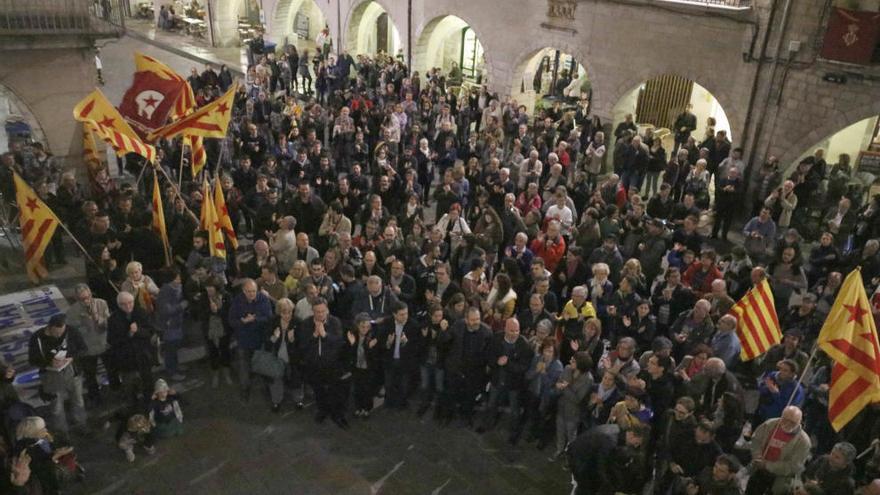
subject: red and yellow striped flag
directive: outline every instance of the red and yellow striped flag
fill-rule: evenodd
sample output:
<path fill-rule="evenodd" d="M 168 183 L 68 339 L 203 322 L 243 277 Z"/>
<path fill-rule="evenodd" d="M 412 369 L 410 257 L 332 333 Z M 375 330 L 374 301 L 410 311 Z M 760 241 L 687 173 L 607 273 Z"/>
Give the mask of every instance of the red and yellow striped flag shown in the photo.
<path fill-rule="evenodd" d="M 737 334 L 741 344 L 741 361 L 749 361 L 763 354 L 771 347 L 781 342 L 782 336 L 775 307 L 773 295 L 768 281 L 766 279 L 748 291 L 739 302 L 731 309 L 730 313 L 737 317 Z"/>
<path fill-rule="evenodd" d="M 164 210 L 162 200 L 162 196 L 158 180 L 158 175 L 154 170 L 153 179 L 152 210 L 152 229 L 158 234 L 162 241 L 166 265 L 170 266 L 171 260 L 169 243 L 165 221 Z"/>
<path fill-rule="evenodd" d="M 146 158 L 148 162 L 152 162 L 156 154 L 154 146 L 143 143 L 118 111 L 107 99 L 100 90 L 96 89 L 76 105 L 73 112 L 75 120 L 92 125 L 92 130 L 113 147 L 119 157 L 129 153 L 135 153 Z"/>
<path fill-rule="evenodd" d="M 93 126 L 89 123 L 83 122 L 83 160 L 86 165 L 89 177 L 92 178 L 103 168 L 103 164 L 100 158 L 93 132 Z"/>
<path fill-rule="evenodd" d="M 196 135 L 184 135 L 184 144 L 190 147 L 191 157 L 191 171 L 194 179 L 200 173 L 207 163 L 207 157 L 204 145 L 204 138 Z"/>
<path fill-rule="evenodd" d="M 191 114 L 172 123 L 150 134 L 149 139 L 154 141 L 160 137 L 171 138 L 182 134 L 213 138 L 225 138 L 232 112 L 237 85 L 233 84 L 225 94 L 216 100 L 201 107 Z"/>
<path fill-rule="evenodd" d="M 212 197 L 210 187 L 206 178 L 204 182 L 202 208 L 200 222 L 202 229 L 208 231 L 210 253 L 212 257 L 226 258 L 226 249 L 223 234 L 223 226 L 218 217 Z"/>
<path fill-rule="evenodd" d="M 238 249 L 238 241 L 225 200 L 220 179 L 218 176 L 215 180 L 214 191 L 214 205 L 223 231 L 229 239 L 230 244 L 233 249 Z"/>
<path fill-rule="evenodd" d="M 868 404 L 880 401 L 880 348 L 875 323 L 864 287 L 860 269 L 855 269 L 847 276 L 823 325 L 816 344 L 834 360 L 829 393 L 829 419 L 834 429 L 839 431 Z"/>
<path fill-rule="evenodd" d="M 61 222 L 55 214 L 36 194 L 18 174 L 14 172 L 14 178 L 22 237 L 27 273 L 31 281 L 36 284 L 48 275 L 43 258 L 45 250 Z"/>

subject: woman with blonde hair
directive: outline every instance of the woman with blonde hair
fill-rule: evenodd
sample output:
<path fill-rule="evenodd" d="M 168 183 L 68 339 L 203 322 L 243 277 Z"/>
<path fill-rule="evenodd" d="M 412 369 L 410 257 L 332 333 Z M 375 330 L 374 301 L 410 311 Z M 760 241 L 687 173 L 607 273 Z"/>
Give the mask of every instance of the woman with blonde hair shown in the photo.
<path fill-rule="evenodd" d="M 143 273 L 143 267 L 141 263 L 136 261 L 131 261 L 125 266 L 126 278 L 123 282 L 120 288 L 120 292 L 127 292 L 133 295 L 135 300 L 135 304 L 144 310 L 151 316 L 155 309 L 155 299 L 158 295 L 160 290 L 152 278 Z"/>
<path fill-rule="evenodd" d="M 641 262 L 636 258 L 631 258 L 625 262 L 621 270 L 620 277 L 620 281 L 625 278 L 630 277 L 637 283 L 632 289 L 641 297 L 647 297 L 649 294 L 649 288 L 642 267 Z"/>
<path fill-rule="evenodd" d="M 278 300 L 275 305 L 276 314 L 269 323 L 267 327 L 269 332 L 262 348 L 285 364 L 284 371 L 280 376 L 266 377 L 269 382 L 269 387 L 272 404 L 272 412 L 279 413 L 284 397 L 284 390 L 285 378 L 290 372 L 291 368 L 297 366 L 294 362 L 295 331 L 294 324 L 294 303 L 286 297 Z M 301 402 L 302 398 L 298 397 L 296 402 Z"/>

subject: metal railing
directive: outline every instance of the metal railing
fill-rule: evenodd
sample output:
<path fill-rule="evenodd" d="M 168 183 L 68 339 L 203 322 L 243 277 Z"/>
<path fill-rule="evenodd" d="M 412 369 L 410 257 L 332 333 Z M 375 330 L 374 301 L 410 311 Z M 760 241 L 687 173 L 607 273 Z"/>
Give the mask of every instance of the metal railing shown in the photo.
<path fill-rule="evenodd" d="M 124 0 L 0 0 L 0 34 L 40 35 L 55 34 L 119 35 L 124 28 L 124 13 L 122 9 Z"/>
<path fill-rule="evenodd" d="M 727 9 L 734 9 L 739 10 L 751 8 L 752 4 L 752 0 L 656 0 L 654 1 L 662 2 L 697 5 L 709 7 L 715 7 Z"/>

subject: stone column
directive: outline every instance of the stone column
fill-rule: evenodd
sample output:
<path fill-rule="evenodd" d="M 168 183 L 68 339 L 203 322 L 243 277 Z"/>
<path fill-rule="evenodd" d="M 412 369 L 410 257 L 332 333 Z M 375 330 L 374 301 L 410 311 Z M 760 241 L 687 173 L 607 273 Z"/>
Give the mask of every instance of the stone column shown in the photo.
<path fill-rule="evenodd" d="M 212 20 L 213 26 L 208 27 L 213 30 L 214 41 L 216 46 L 221 47 L 237 46 L 239 44 L 238 23 L 238 19 L 237 12 L 235 8 L 236 3 L 223 0 L 211 0 Z"/>

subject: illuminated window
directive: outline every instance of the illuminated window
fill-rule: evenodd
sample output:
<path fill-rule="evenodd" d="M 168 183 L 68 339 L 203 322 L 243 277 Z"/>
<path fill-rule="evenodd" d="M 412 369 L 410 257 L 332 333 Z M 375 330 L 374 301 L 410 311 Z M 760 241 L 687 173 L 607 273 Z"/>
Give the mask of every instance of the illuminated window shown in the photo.
<path fill-rule="evenodd" d="M 462 44 L 460 64 L 463 76 L 468 79 L 475 80 L 477 75 L 477 71 L 483 56 L 483 48 L 476 36 L 475 32 L 469 27 L 465 27 L 462 31 Z"/>

